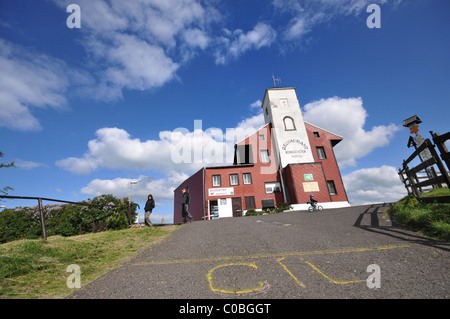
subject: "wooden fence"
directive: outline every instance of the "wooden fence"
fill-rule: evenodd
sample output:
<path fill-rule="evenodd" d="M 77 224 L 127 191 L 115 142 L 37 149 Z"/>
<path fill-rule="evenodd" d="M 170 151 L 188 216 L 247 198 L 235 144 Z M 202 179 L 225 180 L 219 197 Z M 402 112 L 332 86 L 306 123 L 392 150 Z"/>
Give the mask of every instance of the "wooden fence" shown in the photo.
<path fill-rule="evenodd" d="M 430 131 L 434 144 L 434 146 L 430 139 L 425 139 L 423 143 L 419 146 L 416 149 L 409 158 L 403 161 L 402 168 L 399 169 L 398 173 L 401 180 L 404 184 L 409 194 L 414 195 L 420 202 L 441 202 L 450 203 L 450 196 L 439 196 L 427 197 L 422 195 L 425 188 L 430 186 L 435 187 L 442 187 L 442 184 L 446 184 L 450 188 L 450 179 L 448 171 L 450 167 L 450 156 L 445 144 L 446 141 L 450 139 L 450 132 L 443 135 Z M 408 165 L 421 154 L 424 150 L 428 150 L 431 156 L 430 158 L 423 160 L 420 164 L 410 168 Z M 440 157 L 435 148 L 436 146 L 440 153 Z M 445 163 L 447 167 L 443 164 Z"/>

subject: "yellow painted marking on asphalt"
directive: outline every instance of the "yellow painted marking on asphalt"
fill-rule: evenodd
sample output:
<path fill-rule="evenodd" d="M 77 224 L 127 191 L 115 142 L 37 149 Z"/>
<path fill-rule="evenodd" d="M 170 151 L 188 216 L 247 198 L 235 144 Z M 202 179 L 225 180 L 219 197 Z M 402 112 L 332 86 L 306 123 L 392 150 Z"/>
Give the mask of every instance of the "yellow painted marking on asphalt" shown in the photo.
<path fill-rule="evenodd" d="M 285 257 L 278 259 L 277 261 L 284 269 L 295 281 L 300 287 L 306 288 L 304 284 L 295 277 L 292 273 L 281 261 L 285 259 Z"/>
<path fill-rule="evenodd" d="M 245 256 L 235 256 L 213 257 L 208 258 L 188 259 L 182 259 L 168 260 L 147 262 L 134 264 L 134 266 L 143 266 L 160 265 L 175 264 L 186 263 L 203 262 L 220 261 L 229 260 L 252 259 L 279 257 L 298 256 L 310 255 L 333 254 L 360 252 L 373 251 L 394 249 L 403 248 L 407 248 L 411 245 L 390 245 L 388 246 L 380 246 L 370 247 L 354 248 L 338 250 L 321 250 L 317 251 L 297 252 L 284 253 L 266 254 L 260 254 Z"/>
<path fill-rule="evenodd" d="M 254 288 L 246 289 L 238 291 L 220 289 L 213 286 L 213 275 L 214 271 L 218 269 L 223 267 L 236 266 L 246 266 L 251 267 L 255 269 L 259 269 L 258 268 L 255 264 L 251 263 L 227 263 L 229 264 L 224 264 L 217 266 L 213 268 L 208 272 L 207 277 L 209 283 L 210 289 L 214 292 L 218 292 L 232 294 L 244 294 L 259 291 L 264 286 L 264 282 L 258 282 L 258 286 Z"/>
<path fill-rule="evenodd" d="M 325 274 L 316 267 L 311 263 L 307 261 L 304 262 L 306 263 L 310 266 L 320 274 L 327 279 L 336 284 L 346 284 L 362 282 L 365 280 L 346 281 L 338 281 L 331 278 Z"/>

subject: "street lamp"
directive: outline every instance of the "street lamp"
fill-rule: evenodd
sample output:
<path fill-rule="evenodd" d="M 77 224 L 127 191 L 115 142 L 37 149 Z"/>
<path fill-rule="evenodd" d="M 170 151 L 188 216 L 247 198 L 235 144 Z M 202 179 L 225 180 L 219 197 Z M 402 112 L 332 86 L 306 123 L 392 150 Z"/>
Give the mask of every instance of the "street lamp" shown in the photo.
<path fill-rule="evenodd" d="M 129 204 L 131 207 L 131 202 L 132 186 L 133 184 L 137 184 L 138 182 L 137 180 L 134 180 L 130 181 L 130 193 L 129 200 Z"/>

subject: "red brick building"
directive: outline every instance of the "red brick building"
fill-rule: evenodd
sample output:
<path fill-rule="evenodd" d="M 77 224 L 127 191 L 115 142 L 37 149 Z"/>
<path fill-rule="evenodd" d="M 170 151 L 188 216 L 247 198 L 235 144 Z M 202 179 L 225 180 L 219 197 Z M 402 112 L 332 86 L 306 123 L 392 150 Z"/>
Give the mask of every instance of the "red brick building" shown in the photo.
<path fill-rule="evenodd" d="M 174 223 L 182 222 L 181 212 L 182 188 L 189 187 L 190 203 L 189 210 L 195 220 L 243 216 L 248 209 L 260 209 L 277 206 L 282 203 L 287 203 L 295 209 L 307 209 L 307 202 L 312 193 L 324 208 L 329 208 L 349 206 L 347 197 L 333 149 L 344 138 L 304 121 L 294 88 L 267 88 L 262 106 L 266 123 L 262 128 L 235 144 L 234 165 L 203 168 L 182 183 L 174 192 Z"/>

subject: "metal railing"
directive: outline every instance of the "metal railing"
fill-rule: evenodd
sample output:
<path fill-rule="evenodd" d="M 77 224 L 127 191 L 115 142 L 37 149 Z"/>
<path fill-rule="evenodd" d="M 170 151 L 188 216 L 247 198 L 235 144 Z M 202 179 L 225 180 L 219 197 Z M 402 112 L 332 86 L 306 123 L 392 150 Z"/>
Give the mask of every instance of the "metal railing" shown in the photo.
<path fill-rule="evenodd" d="M 133 206 L 141 207 L 136 203 L 131 203 L 127 205 L 121 205 L 99 204 L 92 204 L 80 202 L 76 202 L 64 200 L 55 199 L 39 197 L 22 196 L 0 195 L 0 198 L 12 199 L 38 200 L 38 208 L 41 226 L 44 240 L 47 240 L 47 233 L 45 223 L 44 212 L 43 208 L 42 201 L 50 201 L 83 206 L 99 207 L 104 208 L 104 207 L 115 208 L 126 208 L 126 215 L 129 225 L 132 225 L 131 214 Z M 95 226 L 97 222 L 112 215 L 115 211 L 112 212 L 100 217 L 98 217 L 91 221 L 93 224 L 92 230 L 95 231 Z"/>

